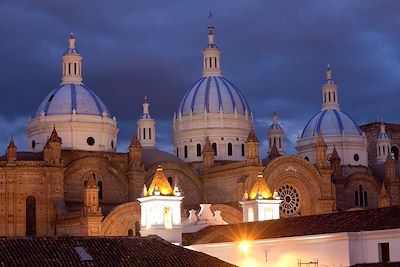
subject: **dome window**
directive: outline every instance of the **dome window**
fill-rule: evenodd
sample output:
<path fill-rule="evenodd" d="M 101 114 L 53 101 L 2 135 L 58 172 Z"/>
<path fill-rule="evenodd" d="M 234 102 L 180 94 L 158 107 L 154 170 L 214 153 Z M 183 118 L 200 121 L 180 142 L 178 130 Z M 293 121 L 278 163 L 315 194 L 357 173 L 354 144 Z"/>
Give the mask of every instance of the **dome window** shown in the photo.
<path fill-rule="evenodd" d="M 188 156 L 188 148 L 186 144 L 184 147 L 184 158 L 187 158 Z"/>
<path fill-rule="evenodd" d="M 212 143 L 212 147 L 214 151 L 214 155 L 217 155 L 217 144 L 216 143 Z"/>
<path fill-rule="evenodd" d="M 232 147 L 232 143 L 228 143 L 228 156 L 232 156 L 233 152 L 232 149 L 233 151 Z"/>
<path fill-rule="evenodd" d="M 358 154 L 354 154 L 354 156 L 353 157 L 356 162 L 359 161 L 359 155 Z"/>
<path fill-rule="evenodd" d="M 88 137 L 87 139 L 87 143 L 89 146 L 93 146 L 95 143 L 95 139 L 92 137 Z"/>
<path fill-rule="evenodd" d="M 309 156 L 308 158 L 306 155 L 305 160 L 309 161 Z"/>
<path fill-rule="evenodd" d="M 32 149 L 34 149 L 36 145 L 36 141 L 34 140 L 32 140 L 31 147 L 32 145 Z"/>
<path fill-rule="evenodd" d="M 201 144 L 197 144 L 196 148 L 197 156 L 198 157 L 202 156 L 201 155 Z"/>
<path fill-rule="evenodd" d="M 241 154 L 243 158 L 245 155 L 245 146 L 242 142 L 241 147 Z"/>
<path fill-rule="evenodd" d="M 111 141 L 111 148 L 114 148 L 114 141 Z"/>

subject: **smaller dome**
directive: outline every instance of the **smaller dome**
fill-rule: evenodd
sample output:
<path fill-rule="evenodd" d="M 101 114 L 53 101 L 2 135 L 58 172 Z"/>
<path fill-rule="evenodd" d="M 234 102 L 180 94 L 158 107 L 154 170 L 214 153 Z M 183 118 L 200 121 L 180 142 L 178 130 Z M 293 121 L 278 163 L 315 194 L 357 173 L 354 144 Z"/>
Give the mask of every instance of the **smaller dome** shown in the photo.
<path fill-rule="evenodd" d="M 384 133 L 380 133 L 377 138 L 377 139 L 381 140 L 385 139 L 389 139 L 389 137 L 386 132 Z"/>
<path fill-rule="evenodd" d="M 35 118 L 39 117 L 43 111 L 47 115 L 57 115 L 72 114 L 74 109 L 77 114 L 82 114 L 102 116 L 111 117 L 110 113 L 104 104 L 96 94 L 91 90 L 82 84 L 62 84 L 57 88 L 53 90 L 44 98 L 36 112 Z"/>
<path fill-rule="evenodd" d="M 268 131 L 283 131 L 283 129 L 280 125 L 276 123 L 277 124 L 272 124 L 268 129 Z"/>
<path fill-rule="evenodd" d="M 302 133 L 301 138 L 305 138 L 309 137 L 316 136 L 320 133 L 323 135 L 340 135 L 344 134 L 347 135 L 362 136 L 362 133 L 360 129 L 351 117 L 342 111 L 334 109 L 327 109 L 319 112 L 314 116 L 311 119 L 307 124 Z"/>

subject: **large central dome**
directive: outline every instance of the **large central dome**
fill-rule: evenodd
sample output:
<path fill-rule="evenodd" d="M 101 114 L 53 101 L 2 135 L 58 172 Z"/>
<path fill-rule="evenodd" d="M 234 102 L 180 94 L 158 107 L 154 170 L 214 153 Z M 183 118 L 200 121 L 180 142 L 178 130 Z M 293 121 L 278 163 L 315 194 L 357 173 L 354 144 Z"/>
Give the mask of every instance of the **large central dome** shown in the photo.
<path fill-rule="evenodd" d="M 178 112 L 184 116 L 192 114 L 201 114 L 205 112 L 214 113 L 218 113 L 222 111 L 222 113 L 234 113 L 235 111 L 239 114 L 245 115 L 246 113 L 250 113 L 250 109 L 244 97 L 234 84 L 220 76 L 215 76 L 211 77 L 203 77 L 194 84 L 185 94 L 179 106 Z"/>
<path fill-rule="evenodd" d="M 220 51 L 214 43 L 214 27 L 210 25 L 208 35 L 208 45 L 203 51 L 203 77 L 198 80 L 187 90 L 182 99 L 175 115 L 173 127 L 174 131 L 174 145 L 176 156 L 187 162 L 197 162 L 202 160 L 202 153 L 207 139 L 212 145 L 215 156 L 215 160 L 228 161 L 240 161 L 245 159 L 245 142 L 252 126 L 252 115 L 249 107 L 243 95 L 234 84 L 222 76 L 220 61 Z"/>

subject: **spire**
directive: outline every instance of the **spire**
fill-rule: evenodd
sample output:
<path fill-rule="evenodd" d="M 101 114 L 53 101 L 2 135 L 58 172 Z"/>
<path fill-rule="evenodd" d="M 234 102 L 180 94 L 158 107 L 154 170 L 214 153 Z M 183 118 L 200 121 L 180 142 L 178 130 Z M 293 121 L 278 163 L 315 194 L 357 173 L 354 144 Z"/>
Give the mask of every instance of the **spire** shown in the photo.
<path fill-rule="evenodd" d="M 253 128 L 251 128 L 248 135 L 246 142 L 259 142 L 259 141 Z"/>
<path fill-rule="evenodd" d="M 382 184 L 379 196 L 379 206 L 380 208 L 389 207 L 390 205 L 390 198 L 388 194 L 386 189 L 385 184 L 383 181 Z"/>
<path fill-rule="evenodd" d="M 48 140 L 48 142 L 56 142 L 61 144 L 62 142 L 62 140 L 59 136 L 55 128 L 55 126 L 54 124 L 52 132 Z"/>
<path fill-rule="evenodd" d="M 14 163 L 17 159 L 17 148 L 14 142 L 13 136 L 11 136 L 8 147 L 7 148 L 6 155 L 7 153 L 7 161 L 11 163 Z"/>
<path fill-rule="evenodd" d="M 252 200 L 257 199 L 255 198 L 262 199 L 270 199 L 272 196 L 271 192 L 266 182 L 262 173 L 263 172 L 260 172 L 257 177 L 256 181 L 251 190 L 249 194 L 249 199 Z"/>
<path fill-rule="evenodd" d="M 332 80 L 332 71 L 330 67 L 330 64 L 327 65 L 326 74 L 326 78 L 327 82 L 328 80 Z"/>
<path fill-rule="evenodd" d="M 278 119 L 276 111 L 274 109 L 272 116 L 272 124 L 278 124 Z"/>
<path fill-rule="evenodd" d="M 11 135 L 8 147 L 7 146 L 8 149 L 12 148 L 16 148 L 16 147 L 13 136 Z"/>
<path fill-rule="evenodd" d="M 278 150 L 275 143 L 274 143 L 272 148 L 268 156 L 269 160 L 271 161 L 280 156 L 281 156 L 281 155 Z"/>
<path fill-rule="evenodd" d="M 208 46 L 203 51 L 203 76 L 207 77 L 210 76 L 222 76 L 220 68 L 220 51 L 215 44 L 215 36 L 214 29 L 215 29 L 212 22 L 213 15 L 210 10 L 210 12 L 208 18 L 209 22 L 208 31 Z"/>
<path fill-rule="evenodd" d="M 73 33 L 70 33 L 69 42 L 69 48 L 72 49 L 70 50 L 75 49 L 75 41 L 76 41 Z"/>
<path fill-rule="evenodd" d="M 69 46 L 68 48 L 63 55 L 63 71 L 62 84 L 81 84 L 82 82 L 82 77 L 81 72 L 82 68 L 81 64 L 82 58 L 78 51 L 76 50 L 75 45 L 76 40 L 73 33 L 71 33 L 69 39 Z"/>
<path fill-rule="evenodd" d="M 332 77 L 332 70 L 329 64 L 327 65 L 326 74 L 326 79 L 322 87 L 322 110 L 333 109 L 339 110 L 339 103 L 338 98 L 337 87 Z"/>
<path fill-rule="evenodd" d="M 148 189 L 148 195 L 150 196 L 155 194 L 153 193 L 157 193 L 157 191 L 162 195 L 171 195 L 173 194 L 173 190 L 166 177 L 161 165 L 158 165 L 158 167 L 151 183 Z"/>

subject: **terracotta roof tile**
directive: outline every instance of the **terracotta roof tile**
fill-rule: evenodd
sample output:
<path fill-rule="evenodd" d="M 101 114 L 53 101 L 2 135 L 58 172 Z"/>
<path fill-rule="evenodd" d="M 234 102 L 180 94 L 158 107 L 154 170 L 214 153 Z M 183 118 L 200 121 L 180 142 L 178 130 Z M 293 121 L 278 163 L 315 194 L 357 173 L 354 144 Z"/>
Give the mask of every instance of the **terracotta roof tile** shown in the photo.
<path fill-rule="evenodd" d="M 156 236 L 148 237 L 105 237 L 97 238 L 93 237 L 71 238 L 0 238 L 0 266 L 106 266 L 234 266 L 230 264 L 211 256 L 174 245 Z M 83 263 L 73 247 L 83 247 L 86 252 L 93 258 L 93 261 L 84 261 Z"/>

